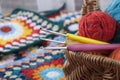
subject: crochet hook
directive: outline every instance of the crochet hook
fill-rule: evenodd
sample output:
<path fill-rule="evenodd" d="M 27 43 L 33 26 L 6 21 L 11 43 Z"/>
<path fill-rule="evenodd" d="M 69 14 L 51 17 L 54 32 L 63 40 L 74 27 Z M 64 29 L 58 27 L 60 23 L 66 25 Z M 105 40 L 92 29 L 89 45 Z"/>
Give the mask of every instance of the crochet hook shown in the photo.
<path fill-rule="evenodd" d="M 79 36 L 72 34 L 69 33 L 65 34 L 60 33 L 48 30 L 42 28 L 40 29 L 46 32 L 52 33 L 52 34 L 64 36 L 69 39 L 72 40 L 77 41 L 81 43 L 85 43 L 94 44 L 109 44 L 109 43 L 97 40 L 89 38 L 83 37 L 84 36 Z"/>
<path fill-rule="evenodd" d="M 72 51 L 86 51 L 97 50 L 95 51 L 100 50 L 113 50 L 117 48 L 120 48 L 120 44 L 72 44 L 70 45 L 66 46 L 68 47 L 47 47 L 43 49 L 66 49 Z"/>
<path fill-rule="evenodd" d="M 42 40 L 52 42 L 58 43 L 65 44 L 65 42 L 53 40 L 50 39 L 40 38 Z"/>

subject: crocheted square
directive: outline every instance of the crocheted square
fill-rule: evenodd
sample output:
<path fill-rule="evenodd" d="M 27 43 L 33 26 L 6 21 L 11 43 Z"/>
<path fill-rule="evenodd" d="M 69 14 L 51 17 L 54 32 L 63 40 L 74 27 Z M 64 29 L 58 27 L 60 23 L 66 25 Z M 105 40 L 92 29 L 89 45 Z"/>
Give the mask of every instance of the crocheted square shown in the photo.
<path fill-rule="evenodd" d="M 10 55 L 1 55 L 0 58 L 0 67 L 3 67 L 1 66 L 9 63 L 14 62 L 18 60 L 21 60 L 25 58 L 29 57 L 29 55 L 34 54 L 45 53 L 46 51 L 46 50 L 39 48 L 42 46 L 38 45 L 33 46 L 26 48 L 28 49 L 17 51 L 19 52 L 8 54 Z M 64 46 L 64 44 L 54 43 L 55 42 L 51 42 L 46 46 L 52 47 L 59 46 L 57 47 Z M 53 38 L 54 40 L 61 41 L 65 41 L 66 40 L 65 37 L 61 36 L 60 36 Z M 50 51 L 52 52 L 51 49 Z"/>
<path fill-rule="evenodd" d="M 17 50 L 23 49 L 29 46 L 40 43 L 40 37 L 47 37 L 49 34 L 42 31 L 40 31 L 41 26 L 43 28 L 44 28 L 54 31 L 59 31 L 62 27 L 63 24 L 61 23 L 53 22 L 42 16 L 41 16 L 38 14 L 34 12 L 20 9 L 16 9 L 16 10 L 12 12 L 12 13 L 9 17 L 5 17 L 1 19 L 0 20 L 1 20 L 0 27 L 0 55 L 2 52 L 2 54 L 4 53 L 5 54 L 16 51 Z"/>
<path fill-rule="evenodd" d="M 8 65 L 7 64 L 5 68 L 0 68 L 0 78 L 1 80 L 5 79 L 10 80 L 65 80 L 65 78 L 64 74 L 62 70 L 63 65 L 65 61 L 64 52 L 61 50 L 53 50 L 55 51 L 44 53 L 45 54 L 32 55 L 28 57 L 30 58 L 26 57 L 28 58 L 21 60 L 23 61 L 18 61 L 14 63 Z"/>
<path fill-rule="evenodd" d="M 66 16 L 65 20 L 64 18 L 64 31 L 67 33 L 76 33 L 78 30 L 78 24 L 80 20 L 81 16 L 81 13 L 79 12 L 74 12 L 72 13 L 68 13 L 69 16 Z"/>
<path fill-rule="evenodd" d="M 62 14 L 57 16 L 57 15 L 53 17 L 50 17 L 49 19 L 55 22 L 59 22 L 60 21 L 64 22 L 64 23 L 63 27 L 64 26 L 63 30 L 67 33 L 76 33 L 78 30 L 78 24 L 80 20 L 81 16 L 81 13 L 76 11 L 77 12 L 61 12 Z"/>

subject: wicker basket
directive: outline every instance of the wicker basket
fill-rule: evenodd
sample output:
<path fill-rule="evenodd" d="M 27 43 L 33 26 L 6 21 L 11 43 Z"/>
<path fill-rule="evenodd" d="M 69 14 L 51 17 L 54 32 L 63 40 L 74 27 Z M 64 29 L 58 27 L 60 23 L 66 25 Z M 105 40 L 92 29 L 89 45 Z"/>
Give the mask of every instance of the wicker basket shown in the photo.
<path fill-rule="evenodd" d="M 98 0 L 83 0 L 82 9 L 81 7 L 82 15 L 83 16 L 88 13 L 94 11 L 101 11 L 98 3 Z"/>
<path fill-rule="evenodd" d="M 78 52 L 66 51 L 66 56 L 67 60 L 63 68 L 63 70 L 67 79 L 68 80 L 120 80 L 120 62 L 112 59 L 110 58 L 105 57 L 101 56 L 88 54 L 84 52 Z"/>
<path fill-rule="evenodd" d="M 92 53 L 88 52 L 78 52 L 66 51 L 65 56 L 66 54 L 66 59 L 67 59 L 65 64 L 63 68 L 63 70 L 65 74 L 67 80 L 120 80 L 120 62 L 116 60 L 114 60 L 110 58 L 103 56 L 101 55 L 105 52 L 103 51 L 97 51 L 99 52 L 94 51 L 90 52 Z M 97 3 L 98 0 L 83 0 L 84 2 L 82 9 L 82 14 L 83 16 L 88 13 L 94 11 L 100 11 L 99 5 Z"/>

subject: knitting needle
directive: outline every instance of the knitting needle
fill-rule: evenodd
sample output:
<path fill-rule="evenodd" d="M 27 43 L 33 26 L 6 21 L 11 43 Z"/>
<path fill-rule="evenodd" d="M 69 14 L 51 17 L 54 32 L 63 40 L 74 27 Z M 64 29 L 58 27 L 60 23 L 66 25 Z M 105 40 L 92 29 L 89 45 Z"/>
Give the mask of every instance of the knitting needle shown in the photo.
<path fill-rule="evenodd" d="M 43 29 L 43 31 L 51 33 L 57 35 L 65 36 L 67 38 L 71 40 L 77 41 L 81 43 L 85 43 L 94 44 L 109 44 L 109 43 L 97 40 L 91 39 L 92 38 L 87 38 L 82 36 L 78 36 L 73 34 L 68 34 L 70 33 L 64 34 L 60 33 L 48 30 L 41 28 L 42 31 Z"/>
<path fill-rule="evenodd" d="M 54 49 L 56 50 L 57 49 L 66 49 L 72 51 L 86 51 L 97 50 L 95 51 L 100 50 L 113 50 L 117 48 L 120 48 L 120 44 L 72 44 L 70 45 L 66 46 L 68 47 L 45 47 L 44 49 L 48 50 L 51 49 L 49 50 Z"/>

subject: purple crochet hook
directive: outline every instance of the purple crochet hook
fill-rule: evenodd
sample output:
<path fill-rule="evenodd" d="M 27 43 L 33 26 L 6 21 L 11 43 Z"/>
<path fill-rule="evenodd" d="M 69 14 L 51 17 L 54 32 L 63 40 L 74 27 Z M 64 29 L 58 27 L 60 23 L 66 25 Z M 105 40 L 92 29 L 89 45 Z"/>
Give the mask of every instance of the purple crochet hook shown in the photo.
<path fill-rule="evenodd" d="M 44 49 L 66 49 L 70 51 L 86 51 L 97 50 L 95 51 L 100 50 L 113 50 L 117 48 L 120 48 L 120 44 L 70 44 L 72 45 L 68 45 L 67 47 L 47 47 Z"/>
<path fill-rule="evenodd" d="M 67 50 L 74 51 L 85 51 L 98 50 L 113 50 L 117 48 L 120 48 L 120 44 L 74 44 L 67 46 Z"/>

